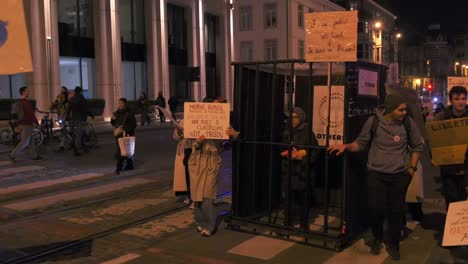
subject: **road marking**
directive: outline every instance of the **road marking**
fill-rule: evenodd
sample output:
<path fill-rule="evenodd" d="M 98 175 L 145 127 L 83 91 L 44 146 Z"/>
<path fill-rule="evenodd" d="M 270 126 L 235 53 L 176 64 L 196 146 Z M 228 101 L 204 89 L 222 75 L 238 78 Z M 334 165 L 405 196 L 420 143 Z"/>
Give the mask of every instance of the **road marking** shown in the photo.
<path fill-rule="evenodd" d="M 94 187 L 61 194 L 54 195 L 28 200 L 7 204 L 3 207 L 14 210 L 18 211 L 22 211 L 34 209 L 39 208 L 43 208 L 56 203 L 61 202 L 69 201 L 98 195 L 123 189 L 153 182 L 152 180 L 137 178 L 127 180 L 115 183 L 99 186 Z"/>
<path fill-rule="evenodd" d="M 39 166 L 23 166 L 19 167 L 16 167 L 4 169 L 0 170 L 0 176 L 7 176 L 12 174 L 25 172 L 39 170 L 45 169 L 45 167 Z"/>
<path fill-rule="evenodd" d="M 71 182 L 85 180 L 102 176 L 105 174 L 97 173 L 86 173 L 84 174 L 76 175 L 53 180 L 48 180 L 30 183 L 26 184 L 10 186 L 5 188 L 0 189 L 0 194 L 10 194 L 16 192 L 35 189 L 41 188 L 48 187 L 60 184 L 69 183 Z"/>
<path fill-rule="evenodd" d="M 250 257 L 259 259 L 264 260 L 270 260 L 283 251 L 289 248 L 295 244 L 295 243 L 267 237 L 263 236 L 257 236 L 253 238 L 246 241 L 227 251 L 228 253 L 238 255 Z"/>
<path fill-rule="evenodd" d="M 102 264 L 123 264 L 141 257 L 142 256 L 137 254 L 131 253 L 124 255 L 114 259 L 103 262 L 100 263 Z"/>

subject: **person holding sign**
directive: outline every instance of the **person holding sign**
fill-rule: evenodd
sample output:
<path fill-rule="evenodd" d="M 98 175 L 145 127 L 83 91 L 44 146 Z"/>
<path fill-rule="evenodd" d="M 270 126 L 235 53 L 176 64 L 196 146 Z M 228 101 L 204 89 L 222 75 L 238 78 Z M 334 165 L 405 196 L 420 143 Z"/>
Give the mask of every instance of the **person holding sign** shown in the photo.
<path fill-rule="evenodd" d="M 465 153 L 465 165 L 461 164 L 445 165 L 440 166 L 440 173 L 442 180 L 442 193 L 445 199 L 447 209 L 449 204 L 453 202 L 463 201 L 467 199 L 467 193 L 466 188 L 468 179 L 467 178 L 466 166 L 468 158 L 468 149 Z M 449 93 L 449 98 L 451 105 L 441 112 L 435 115 L 434 121 L 436 121 L 468 117 L 467 94 L 467 89 L 462 86 L 454 86 Z M 450 138 L 450 135 L 446 136 Z"/>
<path fill-rule="evenodd" d="M 368 200 L 370 212 L 370 223 L 373 235 L 373 240 L 370 244 L 371 253 L 377 255 L 381 251 L 383 239 L 383 225 L 386 217 L 388 221 L 386 249 L 392 259 L 396 260 L 400 259 L 399 247 L 401 220 L 405 211 L 405 197 L 407 188 L 416 170 L 424 145 L 419 131 L 415 123 L 407 114 L 407 104 L 400 96 L 393 94 L 388 94 L 385 99 L 384 106 L 379 106 L 375 115 L 371 116 L 364 125 L 358 138 L 351 143 L 329 147 L 329 152 L 340 156 L 344 151 L 357 152 L 362 151 L 370 144 L 367 167 L 368 171 Z M 378 121 L 375 133 L 371 132 L 375 117 Z M 409 130 L 405 127 L 409 125 Z"/>
<path fill-rule="evenodd" d="M 190 178 L 190 187 L 191 197 L 195 205 L 195 212 L 194 216 L 197 230 L 204 236 L 211 236 L 216 229 L 216 222 L 217 214 L 214 207 L 214 201 L 217 195 L 217 182 L 222 160 L 221 153 L 223 140 L 217 139 L 206 139 L 204 135 L 200 135 L 197 139 L 193 141 L 192 148 L 192 152 L 188 161 Z M 238 132 L 231 128 L 227 128 L 225 132 L 230 138 L 235 139 L 239 136 Z M 212 103 L 215 101 L 211 98 L 204 98 L 203 103 Z"/>

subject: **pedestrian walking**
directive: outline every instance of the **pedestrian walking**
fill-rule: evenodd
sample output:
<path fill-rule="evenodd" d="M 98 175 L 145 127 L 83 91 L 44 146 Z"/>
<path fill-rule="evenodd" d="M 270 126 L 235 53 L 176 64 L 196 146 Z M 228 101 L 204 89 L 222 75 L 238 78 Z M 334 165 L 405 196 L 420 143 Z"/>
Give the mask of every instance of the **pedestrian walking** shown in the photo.
<path fill-rule="evenodd" d="M 367 166 L 368 172 L 368 181 L 367 185 L 368 195 L 368 203 L 370 211 L 370 222 L 373 238 L 369 245 L 372 254 L 378 255 L 381 251 L 384 235 L 383 223 L 386 218 L 388 225 L 386 230 L 387 236 L 386 249 L 393 261 L 400 259 L 400 236 L 401 222 L 404 212 L 406 190 L 416 170 L 420 155 L 423 150 L 423 141 L 414 120 L 407 116 L 407 104 L 400 96 L 393 94 L 388 94 L 385 99 L 384 106 L 379 106 L 375 115 L 371 116 L 364 125 L 358 138 L 351 143 L 329 147 L 329 153 L 340 155 L 345 151 L 356 152 L 364 150 L 370 143 Z M 372 128 L 376 123 L 376 128 L 373 133 Z"/>
<path fill-rule="evenodd" d="M 176 116 L 175 115 L 175 114 L 177 110 L 177 104 L 178 106 L 177 97 L 175 96 L 171 96 L 168 101 L 170 112 L 171 110 L 171 115 L 174 120 L 177 120 Z"/>
<path fill-rule="evenodd" d="M 12 108 L 12 122 L 14 122 L 16 133 L 20 133 L 21 140 L 16 146 L 10 153 L 9 158 L 12 162 L 16 162 L 16 158 L 18 154 L 22 152 L 26 147 L 29 147 L 30 153 L 33 160 L 39 160 L 43 158 L 38 155 L 32 137 L 33 125 L 37 125 L 38 121 L 35 116 L 33 107 L 31 102 L 28 100 L 29 96 L 29 89 L 26 87 L 21 87 L 19 91 L 20 93 L 20 100 L 15 103 Z"/>
<path fill-rule="evenodd" d="M 115 127 L 114 131 L 114 135 L 116 144 L 116 151 L 114 156 L 117 161 L 115 173 L 118 175 L 123 171 L 134 170 L 134 162 L 133 157 L 126 157 L 121 155 L 118 139 L 124 136 L 124 134 L 127 136 L 134 136 L 137 125 L 136 119 L 133 113 L 129 109 L 127 100 L 124 98 L 120 98 L 118 102 L 118 108 L 113 114 L 111 118 L 111 125 Z M 124 168 L 123 166 L 125 161 L 126 165 Z"/>
<path fill-rule="evenodd" d="M 159 91 L 158 96 L 156 100 L 156 105 L 162 108 L 166 108 L 166 102 L 162 92 L 163 91 Z M 166 119 L 164 113 L 161 109 L 158 109 L 160 118 L 160 122 L 165 122 Z"/>
<path fill-rule="evenodd" d="M 68 101 L 68 91 L 67 87 L 63 86 L 62 86 L 60 94 L 59 94 L 51 105 L 50 108 L 51 111 L 56 111 L 57 113 L 57 119 L 60 120 L 65 120 Z"/>
<path fill-rule="evenodd" d="M 70 121 L 73 131 L 73 144 L 72 144 L 75 156 L 78 156 L 82 154 L 82 139 L 84 130 L 87 126 L 87 117 L 89 116 L 93 118 L 95 117 L 88 111 L 87 103 L 86 100 L 82 94 L 83 89 L 79 86 L 76 86 L 74 90 L 74 95 L 69 101 L 67 108 L 66 120 Z"/>
<path fill-rule="evenodd" d="M 140 96 L 138 100 L 139 107 L 141 112 L 140 121 L 142 127 L 146 122 L 148 126 L 151 122 L 151 119 L 149 115 L 149 104 L 148 99 L 146 93 L 142 91 Z"/>

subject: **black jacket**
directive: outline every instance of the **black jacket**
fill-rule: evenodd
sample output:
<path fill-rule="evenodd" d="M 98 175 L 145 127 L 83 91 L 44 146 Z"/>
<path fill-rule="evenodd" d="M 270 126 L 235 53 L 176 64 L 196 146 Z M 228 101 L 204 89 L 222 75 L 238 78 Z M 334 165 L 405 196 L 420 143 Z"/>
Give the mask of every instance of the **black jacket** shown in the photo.
<path fill-rule="evenodd" d="M 89 116 L 93 117 L 89 111 L 88 110 L 87 104 L 86 100 L 82 94 L 75 94 L 69 101 L 67 108 L 66 117 L 66 119 L 71 121 L 72 122 L 76 122 L 85 121 L 87 120 L 87 116 Z"/>
<path fill-rule="evenodd" d="M 128 110 L 128 108 L 123 110 L 118 110 L 113 113 L 116 117 L 116 119 L 111 119 L 111 123 L 113 127 L 118 127 L 122 126 L 122 127 L 126 134 L 130 136 L 134 136 L 134 132 L 137 126 L 136 118 L 135 117 L 133 113 Z"/>
<path fill-rule="evenodd" d="M 309 171 L 309 184 L 312 184 L 313 177 L 312 177 L 314 173 L 313 168 L 313 164 L 315 164 L 319 157 L 320 153 L 320 149 L 312 149 L 310 148 L 305 150 L 310 152 L 310 162 L 307 161 L 307 156 L 300 160 L 291 160 L 292 171 L 291 174 L 291 183 L 290 190 L 304 190 L 308 187 L 307 184 L 307 166 L 310 166 Z M 315 136 L 307 124 L 304 123 L 293 129 L 293 135 L 292 142 L 289 142 L 289 132 L 287 129 L 283 134 L 283 143 L 295 145 L 310 146 L 318 146 L 318 142 Z M 282 180 L 283 190 L 286 191 L 287 189 L 288 179 L 289 163 L 288 156 L 284 156 L 282 163 Z M 308 142 L 308 137 L 307 132 L 312 132 L 310 145 Z M 305 149 L 304 147 L 300 147 L 296 147 L 297 150 Z M 286 147 L 281 150 L 283 151 L 289 149 Z"/>

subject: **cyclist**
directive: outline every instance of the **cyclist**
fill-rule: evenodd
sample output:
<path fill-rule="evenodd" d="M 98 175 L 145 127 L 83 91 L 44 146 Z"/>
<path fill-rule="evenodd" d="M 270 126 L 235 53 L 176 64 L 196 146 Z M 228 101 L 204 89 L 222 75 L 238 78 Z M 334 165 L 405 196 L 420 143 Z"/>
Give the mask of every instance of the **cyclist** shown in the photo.
<path fill-rule="evenodd" d="M 82 90 L 83 90 L 80 86 L 76 86 L 74 90 L 74 95 L 69 101 L 66 114 L 67 120 L 70 121 L 74 132 L 73 141 L 73 147 L 75 156 L 81 155 L 82 141 L 83 134 L 84 130 L 87 126 L 87 116 L 95 117 L 88 111 L 87 104 L 86 100 L 82 94 Z"/>

